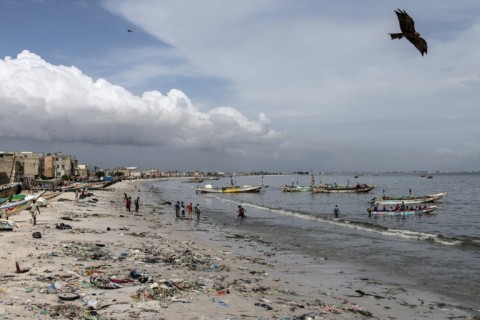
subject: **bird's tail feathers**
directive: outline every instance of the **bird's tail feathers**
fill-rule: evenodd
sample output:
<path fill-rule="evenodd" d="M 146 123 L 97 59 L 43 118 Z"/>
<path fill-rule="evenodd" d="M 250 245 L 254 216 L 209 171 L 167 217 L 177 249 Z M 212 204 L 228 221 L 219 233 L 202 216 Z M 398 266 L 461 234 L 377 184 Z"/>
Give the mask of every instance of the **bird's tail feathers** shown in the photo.
<path fill-rule="evenodd" d="M 392 40 L 395 39 L 399 39 L 403 38 L 404 34 L 403 36 L 403 33 L 391 33 L 388 35 L 390 35 Z"/>

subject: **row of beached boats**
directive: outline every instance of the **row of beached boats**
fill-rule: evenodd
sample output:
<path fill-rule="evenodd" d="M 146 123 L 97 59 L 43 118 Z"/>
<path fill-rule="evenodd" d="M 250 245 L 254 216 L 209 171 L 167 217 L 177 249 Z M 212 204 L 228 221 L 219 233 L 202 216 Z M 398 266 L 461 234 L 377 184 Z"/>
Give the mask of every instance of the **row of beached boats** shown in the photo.
<path fill-rule="evenodd" d="M 59 192 L 53 193 L 45 194 L 45 191 L 40 191 L 34 194 L 24 195 L 26 194 L 17 194 L 13 195 L 8 198 L 0 198 L 0 231 L 11 231 L 14 227 L 18 227 L 18 224 L 8 219 L 9 217 L 14 215 L 24 210 L 29 209 L 33 202 L 35 202 L 40 206 L 44 206 L 47 204 L 48 200 L 60 194 Z"/>
<path fill-rule="evenodd" d="M 102 181 L 100 182 L 81 182 L 73 183 L 67 186 L 63 186 L 52 191 L 37 189 L 35 193 L 31 194 L 22 194 L 22 183 L 12 183 L 0 185 L 0 231 L 6 231 L 11 230 L 18 225 L 8 219 L 8 218 L 22 211 L 30 208 L 33 202 L 35 202 L 40 206 L 45 206 L 49 200 L 59 195 L 63 192 L 71 192 L 79 190 L 95 190 L 102 189 L 112 184 L 112 181 Z"/>

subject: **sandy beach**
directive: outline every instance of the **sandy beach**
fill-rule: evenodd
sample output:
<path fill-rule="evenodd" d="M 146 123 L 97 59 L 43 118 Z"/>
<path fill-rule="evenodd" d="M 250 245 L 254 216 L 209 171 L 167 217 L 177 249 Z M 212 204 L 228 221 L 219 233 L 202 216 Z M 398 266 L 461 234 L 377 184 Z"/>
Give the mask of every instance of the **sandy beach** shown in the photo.
<path fill-rule="evenodd" d="M 131 195 L 133 199 L 148 191 L 145 181 L 123 181 L 101 191 L 91 191 L 92 195 L 77 202 L 74 193 L 63 193 L 49 201 L 47 207 L 40 208 L 36 226 L 32 226 L 30 212 L 24 211 L 9 218 L 19 224 L 18 228 L 0 233 L 3 248 L 0 254 L 0 319 L 286 319 L 475 319 L 471 312 L 437 294 L 402 287 L 367 271 L 360 274 L 353 268 L 328 259 L 310 261 L 304 257 L 277 250 L 274 243 L 269 243 L 260 238 L 241 234 L 231 234 L 210 223 L 207 215 L 199 220 L 176 220 L 173 205 L 163 204 L 141 203 L 139 212 L 127 212 L 124 203 L 124 193 Z M 33 237 L 34 232 L 40 232 L 41 238 Z"/>

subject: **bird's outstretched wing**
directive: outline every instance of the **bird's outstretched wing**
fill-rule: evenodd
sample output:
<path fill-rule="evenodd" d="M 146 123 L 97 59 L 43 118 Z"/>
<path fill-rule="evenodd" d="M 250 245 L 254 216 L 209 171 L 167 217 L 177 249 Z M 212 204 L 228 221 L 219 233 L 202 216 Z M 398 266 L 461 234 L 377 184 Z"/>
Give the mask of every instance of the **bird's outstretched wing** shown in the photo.
<path fill-rule="evenodd" d="M 414 20 L 407 14 L 405 10 L 398 9 L 394 11 L 397 15 L 401 31 L 404 33 L 415 33 Z"/>
<path fill-rule="evenodd" d="M 406 35 L 406 38 L 419 50 L 422 55 L 422 56 L 427 53 L 428 48 L 427 43 L 423 38 L 417 35 Z"/>

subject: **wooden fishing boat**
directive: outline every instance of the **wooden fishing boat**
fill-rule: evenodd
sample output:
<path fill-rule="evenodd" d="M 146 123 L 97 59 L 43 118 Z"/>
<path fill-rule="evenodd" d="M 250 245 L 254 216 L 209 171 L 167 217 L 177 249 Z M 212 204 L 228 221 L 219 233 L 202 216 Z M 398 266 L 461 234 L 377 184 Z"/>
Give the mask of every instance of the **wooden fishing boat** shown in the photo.
<path fill-rule="evenodd" d="M 380 198 L 373 198 L 371 201 L 372 204 L 383 205 L 393 206 L 398 204 L 411 205 L 416 205 L 424 203 L 429 203 L 434 202 L 446 196 L 448 192 L 442 192 L 423 196 L 413 196 L 393 197 L 389 197 L 385 196 Z"/>
<path fill-rule="evenodd" d="M 300 186 L 298 183 L 298 176 L 296 182 L 293 181 L 293 178 L 292 180 L 292 184 L 290 185 L 285 185 L 282 187 L 282 191 L 285 192 L 308 192 L 312 191 L 312 189 L 315 183 L 315 181 L 313 173 L 311 173 L 311 182 L 309 186 Z"/>
<path fill-rule="evenodd" d="M 311 188 L 313 187 L 309 186 L 289 185 L 285 185 L 282 187 L 282 191 L 285 192 L 309 192 L 313 189 Z"/>
<path fill-rule="evenodd" d="M 312 190 L 313 193 L 366 193 L 374 189 L 376 187 L 373 185 L 364 184 L 348 185 L 344 185 L 332 184 L 334 185 L 326 184 L 322 184 L 317 187 L 313 187 Z"/>
<path fill-rule="evenodd" d="M 375 210 L 371 208 L 367 209 L 369 215 L 380 216 L 401 216 L 414 215 L 429 214 L 436 210 L 438 208 L 435 206 L 428 206 L 430 207 L 417 208 L 413 209 L 395 210 Z"/>
<path fill-rule="evenodd" d="M 203 187 L 199 186 L 196 187 L 196 193 L 257 193 L 261 191 L 262 187 L 262 186 L 255 185 L 251 186 L 246 185 L 244 186 L 237 186 L 219 187 L 215 187 L 210 184 L 208 184 L 204 186 Z"/>
<path fill-rule="evenodd" d="M 15 194 L 19 194 L 22 190 L 22 188 L 21 183 L 10 183 L 8 184 L 0 185 L 0 198 L 9 198 L 13 195 Z"/>
<path fill-rule="evenodd" d="M 13 201 L 7 202 L 1 205 L 0 206 L 0 212 L 2 212 L 8 217 L 17 213 L 29 207 L 33 201 L 38 200 L 42 195 L 45 191 L 42 191 L 32 195 L 27 195 L 21 200 L 17 201 Z"/>

